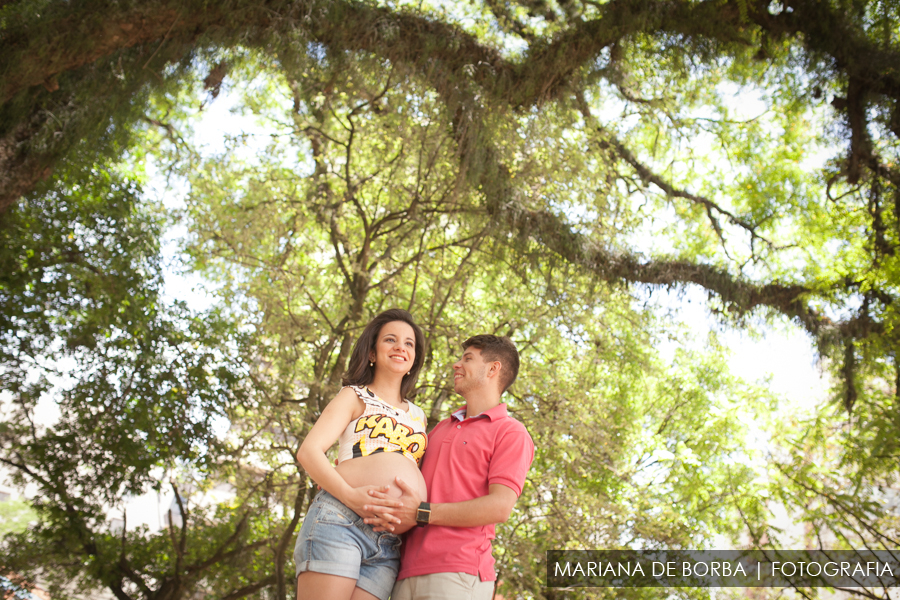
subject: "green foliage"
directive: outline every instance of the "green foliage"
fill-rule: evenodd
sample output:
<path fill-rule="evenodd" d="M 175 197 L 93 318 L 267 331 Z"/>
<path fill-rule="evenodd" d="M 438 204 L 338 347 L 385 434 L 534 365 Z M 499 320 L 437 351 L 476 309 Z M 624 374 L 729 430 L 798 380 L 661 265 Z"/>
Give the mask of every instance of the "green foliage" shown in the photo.
<path fill-rule="evenodd" d="M 4 502 L 0 502 L 0 535 L 5 535 L 9 533 L 17 533 L 23 531 L 33 522 L 37 521 L 37 514 L 28 503 L 22 500 L 11 500 Z"/>
<path fill-rule="evenodd" d="M 728 378 L 720 358 L 680 354 L 669 367 L 652 348 L 665 328 L 649 314 L 632 309 L 628 294 L 597 282 L 523 240 L 486 237 L 494 223 L 481 213 L 454 160 L 446 116 L 437 98 L 365 57 L 322 57 L 311 51 L 275 67 L 246 56 L 242 67 L 255 74 L 280 67 L 262 86 L 248 88 L 237 110 L 264 118 L 269 142 L 262 149 L 253 135 L 231 139 L 222 153 L 163 151 L 190 186 L 185 214 L 192 232 L 186 247 L 197 267 L 216 283 L 223 303 L 255 329 L 246 347 L 256 405 L 232 414 L 234 443 L 249 460 L 262 460 L 288 482 L 297 468 L 286 460 L 333 393 L 355 334 L 374 313 L 393 305 L 411 309 L 422 325 L 427 337 L 426 367 L 415 398 L 436 421 L 454 408 L 449 368 L 463 339 L 480 330 L 508 334 L 519 341 L 523 370 L 508 402 L 535 438 L 539 453 L 513 522 L 501 530 L 498 547 L 503 593 L 536 594 L 543 576 L 533 559 L 550 549 L 575 545 L 697 546 L 742 528 L 733 505 L 751 502 L 756 485 L 741 423 L 758 409 L 754 394 Z M 510 137 L 499 138 L 518 159 L 515 176 L 538 191 L 532 203 L 578 205 L 572 190 L 593 185 L 594 178 L 579 182 L 573 172 L 583 161 L 577 141 L 560 147 L 553 141 L 567 138 L 552 124 L 524 120 L 529 148 L 518 148 Z M 540 169 L 573 169 L 566 186 L 539 180 Z M 612 214 L 615 208 L 597 204 L 598 214 Z M 168 126 L 182 132 L 191 124 L 174 122 Z M 296 160 L 297 146 L 308 162 Z"/>
<path fill-rule="evenodd" d="M 106 587 L 121 597 L 288 596 L 291 542 L 313 488 L 292 458 L 303 436 L 336 391 L 353 339 L 370 316 L 391 305 L 411 309 L 427 333 L 426 362 L 415 397 L 435 423 L 454 406 L 449 368 L 462 340 L 476 331 L 509 334 L 520 346 L 524 367 L 508 403 L 538 442 L 536 461 L 513 519 L 499 529 L 497 556 L 504 596 L 546 597 L 538 555 L 562 547 L 703 547 L 723 539 L 768 548 L 790 538 L 770 523 L 776 507 L 807 526 L 809 545 L 896 547 L 898 523 L 890 502 L 897 485 L 898 403 L 897 322 L 900 203 L 897 2 L 488 1 L 450 7 L 438 3 L 193 1 L 66 3 L 21 0 L 0 6 L 0 211 L 0 260 L 0 381 L 6 413 L 0 428 L 0 458 L 19 482 L 39 485 L 36 526 L 7 535 L 3 568 L 30 576 L 45 570 L 55 586 Z M 710 308 L 730 325 L 750 327 L 787 316 L 808 331 L 835 383 L 831 403 L 812 415 L 786 413 L 766 393 L 731 377 L 715 339 L 702 345 L 640 300 L 655 289 L 693 285 L 710 292 Z M 190 270 L 214 288 L 214 307 L 204 315 L 164 299 L 160 238 L 170 223 L 186 229 L 180 246 Z M 182 499 L 181 522 L 157 532 L 130 526 L 114 533 L 106 519 L 127 497 L 154 489 Z M 210 103 L 232 101 L 235 114 L 258 122 L 214 149 L 204 147 L 202 122 Z M 139 184 L 145 168 L 163 171 L 178 221 L 167 222 Z M 41 425 L 34 414 L 47 403 L 59 408 L 60 419 Z M 217 486 L 229 487 L 229 499 L 208 500 Z M 658 590 L 631 590 L 624 595 L 659 598 Z"/>
<path fill-rule="evenodd" d="M 241 396 L 240 367 L 227 357 L 227 345 L 233 338 L 231 326 L 215 315 L 191 315 L 182 305 L 164 303 L 160 295 L 162 276 L 159 252 L 160 215 L 146 203 L 137 204 L 140 186 L 116 169 L 97 164 L 84 182 L 58 179 L 50 192 L 24 200 L 4 215 L 0 230 L 5 248 L 0 286 L 3 326 L 0 342 L 7 416 L 0 427 L 1 458 L 16 482 L 37 484 L 39 491 L 32 504 L 39 518 L 36 526 L 5 541 L 4 569 L 25 574 L 48 569 L 53 590 L 60 592 L 68 580 L 78 580 L 83 588 L 119 584 L 130 567 L 142 571 L 150 565 L 119 563 L 112 559 L 124 546 L 108 529 L 107 512 L 129 496 L 164 486 L 167 476 L 185 471 L 209 475 L 228 466 L 216 428 Z M 61 414 L 53 424 L 37 414 L 50 400 Z M 139 557 L 157 562 L 164 571 L 173 568 L 158 553 Z M 211 542 L 222 527 L 215 518 L 206 538 Z M 82 555 L 86 562 L 70 563 L 73 555 Z"/>

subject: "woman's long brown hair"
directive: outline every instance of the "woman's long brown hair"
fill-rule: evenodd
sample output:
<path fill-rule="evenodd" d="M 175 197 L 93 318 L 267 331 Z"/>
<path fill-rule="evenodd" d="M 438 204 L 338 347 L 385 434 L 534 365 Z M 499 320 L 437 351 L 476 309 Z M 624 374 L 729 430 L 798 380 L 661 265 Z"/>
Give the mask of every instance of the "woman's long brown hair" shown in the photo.
<path fill-rule="evenodd" d="M 410 325 L 414 332 L 415 344 L 415 357 L 412 367 L 401 383 L 400 395 L 404 399 L 408 397 L 415 387 L 418 375 L 424 362 L 425 346 L 424 335 L 410 313 L 404 310 L 395 308 L 387 310 L 379 314 L 368 323 L 356 342 L 351 353 L 348 368 L 342 378 L 342 385 L 367 385 L 374 380 L 375 366 L 369 366 L 369 354 L 375 347 L 381 328 L 389 322 L 399 321 Z"/>

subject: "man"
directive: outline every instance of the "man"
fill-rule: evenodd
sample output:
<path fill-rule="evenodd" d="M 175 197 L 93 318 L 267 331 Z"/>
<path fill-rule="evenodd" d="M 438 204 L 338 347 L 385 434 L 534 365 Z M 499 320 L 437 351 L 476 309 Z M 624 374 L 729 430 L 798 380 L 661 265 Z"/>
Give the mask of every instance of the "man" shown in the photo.
<path fill-rule="evenodd" d="M 379 517 L 365 520 L 381 529 L 403 530 L 412 526 L 401 548 L 401 568 L 391 598 L 397 600 L 491 599 L 493 594 L 495 575 L 491 541 L 495 536 L 495 524 L 508 519 L 522 488 L 534 455 L 534 444 L 524 426 L 509 416 L 500 398 L 518 376 L 519 358 L 515 346 L 509 338 L 490 335 L 477 335 L 466 340 L 462 357 L 453 365 L 455 391 L 466 400 L 466 405 L 438 424 L 429 435 L 428 445 L 420 467 L 427 485 L 430 502 L 422 502 L 415 491 L 398 477 L 402 506 L 397 509 L 385 494 L 373 491 L 373 504 L 364 508 L 379 513 Z"/>

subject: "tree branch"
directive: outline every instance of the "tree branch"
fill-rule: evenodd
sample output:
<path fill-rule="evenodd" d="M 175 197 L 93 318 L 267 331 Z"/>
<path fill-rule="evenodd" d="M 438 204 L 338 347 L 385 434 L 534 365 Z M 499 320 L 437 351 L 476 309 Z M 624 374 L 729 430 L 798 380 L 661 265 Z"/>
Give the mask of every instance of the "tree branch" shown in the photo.
<path fill-rule="evenodd" d="M 771 248 L 775 247 L 773 243 L 756 232 L 756 227 L 725 209 L 711 199 L 676 188 L 638 160 L 618 139 L 604 128 L 593 116 L 584 98 L 583 93 L 579 91 L 576 95 L 580 110 L 586 122 L 592 126 L 602 137 L 601 148 L 605 146 L 611 146 L 619 157 L 631 166 L 637 173 L 642 181 L 653 184 L 670 197 L 681 198 L 704 207 L 711 224 L 723 246 L 726 244 L 720 223 L 713 213 L 723 216 L 732 224 L 744 230 L 750 235 L 752 240 L 759 240 Z"/>
<path fill-rule="evenodd" d="M 577 23 L 551 39 L 535 39 L 519 62 L 508 61 L 496 50 L 455 25 L 427 15 L 346 0 L 269 1 L 263 4 L 247 0 L 202 5 L 202 10 L 186 0 L 164 0 L 150 8 L 143 5 L 101 14 L 86 4 L 58 4 L 38 17 L 15 21 L 2 32 L 0 106 L 27 89 L 39 105 L 48 94 L 70 93 L 82 78 L 63 81 L 54 93 L 37 87 L 51 79 L 132 47 L 137 54 L 156 52 L 162 39 L 170 49 L 154 59 L 154 74 L 201 43 L 217 46 L 237 45 L 271 47 L 271 36 L 303 29 L 312 40 L 340 50 L 370 52 L 396 64 L 404 64 L 423 76 L 447 101 L 452 112 L 473 84 L 502 106 L 527 107 L 563 97 L 572 90 L 582 69 L 596 59 L 603 49 L 633 35 L 674 36 L 727 43 L 746 43 L 754 37 L 746 18 L 771 36 L 795 36 L 811 56 L 831 56 L 837 74 L 862 82 L 866 91 L 900 99 L 899 53 L 871 39 L 835 7 L 812 0 L 791 1 L 792 12 L 770 15 L 766 1 L 748 4 L 747 0 L 720 2 L 689 2 L 682 0 L 615 0 L 598 6 L 599 17 Z M 7 116 L 13 119 L 0 128 L 0 173 L 15 173 L 0 181 L 0 212 L 46 177 L 61 154 L 52 150 L 22 153 L 13 138 L 29 135 L 27 124 L 31 116 Z M 120 94 L 134 94 L 143 86 L 140 74 L 130 76 L 135 82 Z"/>
<path fill-rule="evenodd" d="M 276 579 L 277 586 L 276 593 L 276 600 L 287 600 L 287 590 L 284 571 L 286 551 L 302 515 L 305 503 L 307 479 L 306 477 L 301 477 L 300 485 L 298 485 L 297 493 L 294 504 L 294 513 L 290 522 L 282 534 L 275 551 Z"/>
<path fill-rule="evenodd" d="M 224 596 L 223 596 L 221 600 L 238 600 L 250 595 L 271 585 L 276 581 L 275 575 L 270 575 L 257 582 L 235 590 Z"/>

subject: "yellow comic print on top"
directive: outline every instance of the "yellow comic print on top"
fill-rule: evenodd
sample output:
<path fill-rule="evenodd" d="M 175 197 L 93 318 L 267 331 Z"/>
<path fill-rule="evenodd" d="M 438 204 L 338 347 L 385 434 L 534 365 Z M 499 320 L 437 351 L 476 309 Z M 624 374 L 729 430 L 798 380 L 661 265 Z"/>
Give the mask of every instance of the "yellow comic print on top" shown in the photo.
<path fill-rule="evenodd" d="M 428 439 L 424 433 L 418 433 L 408 426 L 387 415 L 381 414 L 375 414 L 362 417 L 357 421 L 354 433 L 364 433 L 353 447 L 353 457 L 356 458 L 387 450 L 382 439 L 398 447 L 401 452 L 406 456 L 413 459 L 418 464 L 424 454 Z"/>

